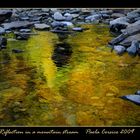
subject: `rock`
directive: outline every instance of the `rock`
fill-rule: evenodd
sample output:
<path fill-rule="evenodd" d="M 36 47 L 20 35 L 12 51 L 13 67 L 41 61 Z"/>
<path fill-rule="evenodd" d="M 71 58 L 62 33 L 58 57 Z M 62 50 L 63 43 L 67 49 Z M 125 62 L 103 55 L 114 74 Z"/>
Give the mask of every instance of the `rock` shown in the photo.
<path fill-rule="evenodd" d="M 70 27 L 71 26 L 72 28 L 73 24 L 72 22 L 65 21 L 61 21 L 63 22 L 59 22 L 65 26 Z"/>
<path fill-rule="evenodd" d="M 110 16 L 113 18 L 120 18 L 126 16 L 124 14 L 120 13 L 114 13 Z"/>
<path fill-rule="evenodd" d="M 14 22 L 6 23 L 2 24 L 5 30 L 14 29 L 26 28 L 32 25 L 32 23 L 27 21 L 12 21 Z"/>
<path fill-rule="evenodd" d="M 22 33 L 18 32 L 14 32 L 15 36 L 16 39 L 19 40 L 27 40 L 29 38 L 29 34 Z"/>
<path fill-rule="evenodd" d="M 108 43 L 111 45 L 115 45 L 119 43 L 124 40 L 124 39 L 128 37 L 128 34 L 127 33 L 123 34 L 125 33 L 122 34 L 117 37 L 113 39 Z"/>
<path fill-rule="evenodd" d="M 12 49 L 12 52 L 15 53 L 21 53 L 25 51 L 17 49 L 16 49 Z"/>
<path fill-rule="evenodd" d="M 3 37 L 0 37 L 0 51 L 2 49 L 6 49 L 7 42 L 7 38 Z"/>
<path fill-rule="evenodd" d="M 128 100 L 138 105 L 140 105 L 140 95 L 127 95 L 123 96 L 120 98 L 124 99 Z"/>
<path fill-rule="evenodd" d="M 50 27 L 50 26 L 46 24 L 34 24 L 35 29 L 39 30 L 43 30 L 51 28 Z"/>
<path fill-rule="evenodd" d="M 121 42 L 119 44 L 127 47 L 131 45 L 131 42 L 134 40 L 138 40 L 136 41 L 140 42 L 140 33 L 138 34 L 129 36 Z"/>
<path fill-rule="evenodd" d="M 4 34 L 5 33 L 5 29 L 1 27 L 0 28 L 0 34 Z"/>
<path fill-rule="evenodd" d="M 51 25 L 53 28 L 58 27 L 64 27 L 64 24 L 60 22 L 56 21 L 55 21 L 51 23 Z"/>
<path fill-rule="evenodd" d="M 72 17 L 75 18 L 79 17 L 79 14 L 71 14 Z"/>
<path fill-rule="evenodd" d="M 137 10 L 134 10 L 134 11 L 127 13 L 127 18 L 131 19 L 139 17 L 140 15 Z"/>
<path fill-rule="evenodd" d="M 23 17 L 20 17 L 20 20 L 25 21 L 31 19 L 27 16 Z"/>
<path fill-rule="evenodd" d="M 126 49 L 124 46 L 118 45 L 113 47 L 115 48 L 114 49 L 116 53 L 120 55 L 124 53 Z"/>
<path fill-rule="evenodd" d="M 129 36 L 132 35 L 139 33 L 140 33 L 140 24 L 136 24 L 138 25 L 129 26 L 122 32 L 125 33 L 129 35 Z"/>
<path fill-rule="evenodd" d="M 55 12 L 53 16 L 55 20 L 61 21 L 66 19 L 65 18 L 60 12 Z"/>
<path fill-rule="evenodd" d="M 129 21 L 131 21 L 127 18 L 125 17 L 121 17 L 119 18 L 118 18 L 114 20 L 110 21 L 110 26 L 117 24 L 126 25 L 126 26 L 129 25 Z"/>
<path fill-rule="evenodd" d="M 31 29 L 20 29 L 19 32 L 27 32 L 25 33 L 30 32 L 31 32 Z"/>
<path fill-rule="evenodd" d="M 72 20 L 73 16 L 71 14 L 67 13 L 64 14 L 65 20 L 70 21 Z"/>
<path fill-rule="evenodd" d="M 84 19 L 86 20 L 90 20 L 91 21 L 96 20 L 101 18 L 103 16 L 100 14 L 96 14 L 89 16 Z"/>
<path fill-rule="evenodd" d="M 80 27 L 75 27 L 71 29 L 74 31 L 82 32 L 84 29 Z"/>
<path fill-rule="evenodd" d="M 10 10 L 0 10 L 0 22 L 6 21 L 5 20 L 10 18 L 12 15 L 12 11 Z"/>
<path fill-rule="evenodd" d="M 134 40 L 133 42 L 132 40 L 131 46 L 129 48 L 128 47 L 126 51 L 127 51 L 129 55 L 136 56 L 137 51 L 139 47 L 139 45 L 138 41 Z"/>
<path fill-rule="evenodd" d="M 137 92 L 134 94 L 139 95 L 140 95 L 140 90 L 137 90 L 139 91 L 135 91 Z"/>

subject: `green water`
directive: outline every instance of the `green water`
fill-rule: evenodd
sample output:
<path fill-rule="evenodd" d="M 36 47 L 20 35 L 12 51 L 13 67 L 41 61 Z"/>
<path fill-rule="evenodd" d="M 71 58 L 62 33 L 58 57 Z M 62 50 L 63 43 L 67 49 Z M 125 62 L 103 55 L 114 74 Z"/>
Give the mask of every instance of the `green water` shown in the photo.
<path fill-rule="evenodd" d="M 112 38 L 106 25 L 82 25 L 89 28 L 88 30 L 70 35 L 63 41 L 70 44 L 73 52 L 67 65 L 59 68 L 56 66 L 52 59 L 54 45 L 61 42 L 56 34 L 46 31 L 38 32 L 38 35 L 31 36 L 28 41 L 8 41 L 7 49 L 0 51 L 0 125 L 3 126 L 11 125 L 38 126 L 93 126 L 136 125 L 140 125 L 140 107 L 128 101 L 120 99 L 119 96 L 130 94 L 133 94 L 136 90 L 140 89 L 140 58 L 138 57 L 133 58 L 125 54 L 123 56 L 119 56 L 109 50 L 111 49 L 107 47 L 108 41 Z M 24 52 L 16 54 L 11 51 L 14 48 L 24 50 Z"/>

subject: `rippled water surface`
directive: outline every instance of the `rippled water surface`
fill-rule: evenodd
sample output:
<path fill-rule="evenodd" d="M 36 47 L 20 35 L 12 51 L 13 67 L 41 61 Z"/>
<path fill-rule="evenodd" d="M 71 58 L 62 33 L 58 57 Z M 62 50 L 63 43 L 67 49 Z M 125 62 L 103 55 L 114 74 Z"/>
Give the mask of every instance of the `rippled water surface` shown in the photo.
<path fill-rule="evenodd" d="M 50 126 L 90 126 L 88 125 L 97 126 L 128 125 L 140 125 L 140 106 L 134 104 L 128 101 L 122 100 L 119 96 L 136 93 L 134 92 L 140 88 L 140 58 L 138 57 L 133 58 L 125 54 L 123 56 L 119 56 L 109 50 L 111 49 L 107 47 L 108 41 L 112 38 L 107 27 L 104 25 L 82 25 L 90 29 L 83 32 L 74 33 L 70 35 L 66 39 L 61 42 L 56 34 L 46 31 L 38 32 L 38 35 L 31 36 L 28 41 L 9 41 L 8 44 L 7 49 L 0 51 L 0 125 L 15 125 L 38 126 L 43 126 L 41 125 Z M 57 67 L 52 58 L 55 44 L 64 42 L 69 44 L 72 49 L 72 53 L 67 63 L 61 67 Z M 11 53 L 13 48 L 24 50 L 24 53 Z"/>

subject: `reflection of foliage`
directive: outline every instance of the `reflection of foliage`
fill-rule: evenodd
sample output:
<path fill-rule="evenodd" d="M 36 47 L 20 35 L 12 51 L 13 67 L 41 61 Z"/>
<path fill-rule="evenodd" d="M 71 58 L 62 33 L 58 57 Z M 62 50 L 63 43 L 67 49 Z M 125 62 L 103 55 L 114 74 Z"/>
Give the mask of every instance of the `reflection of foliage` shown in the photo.
<path fill-rule="evenodd" d="M 138 57 L 132 58 L 126 54 L 120 57 L 113 53 L 110 53 L 110 49 L 105 46 L 111 38 L 107 27 L 102 25 L 81 25 L 90 29 L 88 30 L 70 35 L 68 37 L 65 41 L 71 45 L 73 52 L 69 63 L 63 67 L 57 68 L 56 67 L 51 58 L 53 51 L 53 45 L 58 42 L 58 38 L 55 34 L 48 32 L 39 32 L 39 36 L 33 36 L 27 41 L 9 41 L 7 50 L 0 51 L 0 62 L 7 61 L 9 62 L 0 64 L 0 125 L 26 125 L 30 126 L 39 125 L 97 125 L 95 126 L 104 125 L 140 125 L 140 114 L 139 107 L 132 103 L 123 100 L 117 97 L 130 93 L 134 93 L 139 88 L 140 78 L 140 70 L 139 59 Z M 24 53 L 16 54 L 11 54 L 12 47 L 26 51 Z"/>

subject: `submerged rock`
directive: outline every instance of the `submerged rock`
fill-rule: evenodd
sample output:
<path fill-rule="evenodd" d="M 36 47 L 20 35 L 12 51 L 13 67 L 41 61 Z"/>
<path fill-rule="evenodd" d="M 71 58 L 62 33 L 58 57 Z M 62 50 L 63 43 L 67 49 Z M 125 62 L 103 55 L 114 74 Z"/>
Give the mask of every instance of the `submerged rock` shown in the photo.
<path fill-rule="evenodd" d="M 124 99 L 128 100 L 138 105 L 140 105 L 140 95 L 127 95 L 123 96 L 120 98 Z"/>
<path fill-rule="evenodd" d="M 15 53 L 21 53 L 25 51 L 17 49 L 16 49 L 12 49 L 12 52 Z"/>
<path fill-rule="evenodd" d="M 3 49 L 5 49 L 7 44 L 7 38 L 3 37 L 0 37 L 0 50 Z"/>

